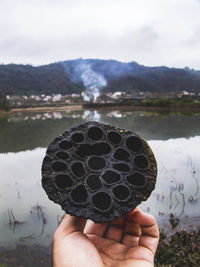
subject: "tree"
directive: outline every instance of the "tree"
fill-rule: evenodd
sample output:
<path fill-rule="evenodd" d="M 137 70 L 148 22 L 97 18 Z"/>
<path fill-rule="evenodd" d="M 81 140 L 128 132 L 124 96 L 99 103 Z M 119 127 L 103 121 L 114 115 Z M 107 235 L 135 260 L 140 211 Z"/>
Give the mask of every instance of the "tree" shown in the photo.
<path fill-rule="evenodd" d="M 10 111 L 9 102 L 4 95 L 0 92 L 0 110 L 1 110 L 9 111 L 9 109 Z"/>

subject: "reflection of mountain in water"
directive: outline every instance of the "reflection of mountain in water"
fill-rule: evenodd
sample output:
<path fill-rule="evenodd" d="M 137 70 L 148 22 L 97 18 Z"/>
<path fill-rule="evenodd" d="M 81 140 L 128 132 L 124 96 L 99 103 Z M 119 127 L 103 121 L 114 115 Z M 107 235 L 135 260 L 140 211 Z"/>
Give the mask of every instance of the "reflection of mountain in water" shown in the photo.
<path fill-rule="evenodd" d="M 24 113 L 12 115 L 9 117 L 0 117 L 0 152 L 15 152 L 23 150 L 32 149 L 39 147 L 47 147 L 47 146 L 51 140 L 64 131 L 87 120 L 96 120 L 111 124 L 119 127 L 132 130 L 139 134 L 147 140 L 164 140 L 172 138 L 184 137 L 187 138 L 193 136 L 200 135 L 200 114 L 194 114 L 189 116 L 182 114 L 175 114 L 163 115 L 156 113 L 152 113 L 125 111 L 105 111 L 99 110 L 97 111 L 74 111 L 70 113 L 60 112 L 36 113 Z"/>
<path fill-rule="evenodd" d="M 144 138 L 148 140 L 166 140 L 172 138 L 176 138 L 183 137 L 188 138 L 192 136 L 200 135 L 200 114 L 185 115 L 183 114 L 161 114 L 157 113 L 133 112 L 128 112 L 126 117 L 124 116 L 125 114 L 121 113 L 121 118 L 118 112 L 116 117 L 107 117 L 106 122 L 113 124 L 120 127 L 132 130 L 140 135 Z"/>
<path fill-rule="evenodd" d="M 47 147 L 50 141 L 51 141 L 57 136 L 63 132 L 67 129 L 81 123 L 83 119 L 79 118 L 64 118 L 60 119 L 30 120 L 32 119 L 24 120 L 25 119 L 20 120 L 19 117 L 16 121 L 12 120 L 6 124 L 4 122 L 4 128 L 0 132 L 0 152 L 16 152 L 24 150 L 33 149 L 37 147 Z"/>

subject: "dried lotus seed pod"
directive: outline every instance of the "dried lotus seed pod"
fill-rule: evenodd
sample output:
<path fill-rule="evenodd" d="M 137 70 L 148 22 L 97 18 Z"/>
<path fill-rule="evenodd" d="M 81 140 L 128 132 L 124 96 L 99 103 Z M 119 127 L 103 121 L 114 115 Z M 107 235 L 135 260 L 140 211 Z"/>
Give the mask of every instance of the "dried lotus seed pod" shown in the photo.
<path fill-rule="evenodd" d="M 42 165 L 42 185 L 50 200 L 61 205 L 63 210 L 72 215 L 81 216 L 99 223 L 104 222 L 109 222 L 132 210 L 149 197 L 155 186 L 157 173 L 157 164 L 153 153 L 146 141 L 131 131 L 127 130 L 123 130 L 110 125 L 96 122 L 87 122 L 66 131 L 50 143 L 47 149 Z"/>

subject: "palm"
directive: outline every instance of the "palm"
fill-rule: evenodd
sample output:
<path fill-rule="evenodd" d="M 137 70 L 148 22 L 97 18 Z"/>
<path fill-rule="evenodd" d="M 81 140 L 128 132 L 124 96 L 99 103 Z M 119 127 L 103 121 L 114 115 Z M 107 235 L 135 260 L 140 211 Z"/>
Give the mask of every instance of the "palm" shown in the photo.
<path fill-rule="evenodd" d="M 136 209 L 133 214 L 129 214 L 113 222 L 110 225 L 106 224 L 96 224 L 92 222 L 88 222 L 83 232 L 78 230 L 64 236 L 60 240 L 59 245 L 57 245 L 58 250 L 61 255 L 56 257 L 63 260 L 58 263 L 60 265 L 54 265 L 55 267 L 91 266 L 100 267 L 107 266 L 112 267 L 133 266 L 134 261 L 140 261 L 149 263 L 149 266 L 153 265 L 153 260 L 158 241 L 158 232 L 157 225 L 152 217 L 141 212 L 140 209 Z M 79 224 L 77 229 L 84 226 Z M 65 258 L 68 261 L 63 261 Z M 53 254 L 57 256 L 57 253 Z"/>
<path fill-rule="evenodd" d="M 104 266 L 102 265 L 109 266 L 113 266 L 118 267 L 123 266 L 128 265 L 129 261 L 134 260 L 132 259 L 137 259 L 137 253 L 144 253 L 141 251 L 145 248 L 141 248 L 135 247 L 137 248 L 131 248 L 125 245 L 115 241 L 103 239 L 103 238 L 96 236 L 90 236 L 91 241 L 95 244 L 95 248 L 99 251 L 93 255 L 93 260 L 95 256 L 96 258 L 97 256 L 98 260 L 100 255 L 101 261 L 99 261 L 99 266 Z M 135 255 L 136 257 L 133 256 Z"/>

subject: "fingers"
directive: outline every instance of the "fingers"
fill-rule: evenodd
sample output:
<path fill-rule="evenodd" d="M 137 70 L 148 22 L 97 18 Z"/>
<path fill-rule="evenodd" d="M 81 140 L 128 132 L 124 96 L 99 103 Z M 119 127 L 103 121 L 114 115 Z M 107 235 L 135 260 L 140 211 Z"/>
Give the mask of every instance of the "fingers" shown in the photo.
<path fill-rule="evenodd" d="M 86 221 L 87 220 L 81 217 L 77 217 L 66 214 L 65 215 L 60 224 L 55 233 L 56 236 L 66 236 L 74 232 L 83 232 L 84 226 L 85 228 Z"/>
<path fill-rule="evenodd" d="M 134 247 L 138 246 L 138 244 L 141 233 L 140 225 L 136 223 L 132 220 L 130 220 L 130 219 L 129 212 L 126 216 L 126 226 L 124 232 L 123 238 L 122 240 L 123 244 L 124 244 L 129 247 Z M 132 216 L 135 212 L 136 212 L 138 208 L 134 209 L 136 210 L 131 211 Z"/>
<path fill-rule="evenodd" d="M 122 239 L 123 244 L 124 244 L 129 247 L 134 247 L 138 246 L 139 241 L 141 234 L 141 230 L 139 225 L 133 222 L 131 223 L 127 221 L 126 227 L 124 232 L 123 241 Z"/>
<path fill-rule="evenodd" d="M 129 220 L 131 220 L 139 225 L 140 225 L 141 231 L 141 235 L 139 239 L 138 245 L 148 248 L 153 254 L 154 256 L 158 245 L 159 239 L 159 231 L 157 223 L 155 219 L 152 215 L 148 214 L 146 214 L 143 212 L 138 208 L 137 210 L 132 213 L 130 213 L 128 214 Z"/>
<path fill-rule="evenodd" d="M 155 254 L 156 249 L 158 244 L 159 236 L 159 232 L 157 224 L 155 219 L 152 215 L 146 214 L 138 207 L 126 215 L 122 217 L 117 219 L 108 225 L 107 223 L 101 224 L 97 224 L 90 221 L 86 226 L 84 233 L 88 235 L 96 235 L 120 243 L 120 242 L 129 247 L 135 247 L 139 245 L 147 248 Z"/>
<path fill-rule="evenodd" d="M 137 210 L 132 211 L 134 212 L 128 214 L 128 220 L 129 222 L 133 222 L 140 225 L 142 231 L 142 235 L 143 234 L 149 235 L 149 236 L 158 238 L 159 236 L 159 231 L 157 223 L 155 219 L 152 215 L 144 213 L 140 208 L 135 209 Z"/>
<path fill-rule="evenodd" d="M 128 245 L 131 243 L 131 246 L 136 246 L 138 243 L 138 238 L 140 235 L 140 227 L 136 224 L 132 222 L 127 222 L 126 217 L 127 216 L 123 216 L 123 217 L 117 219 L 110 223 L 97 224 L 91 221 L 87 223 L 85 228 L 84 233 L 89 235 L 90 234 L 96 235 L 100 237 L 122 243 Z"/>
<path fill-rule="evenodd" d="M 108 223 L 100 223 L 102 224 L 94 223 L 94 222 L 89 220 L 89 222 L 88 220 L 84 230 L 84 234 L 93 234 L 98 236 L 102 236 L 101 237 L 105 234 L 104 233 L 106 230 Z"/>
<path fill-rule="evenodd" d="M 91 221 L 87 223 L 84 233 L 89 235 L 90 234 L 96 235 L 101 237 L 119 242 L 120 242 L 122 235 L 124 223 L 124 217 L 125 219 L 124 215 L 123 217 L 117 219 L 111 223 L 107 223 L 97 224 Z"/>

